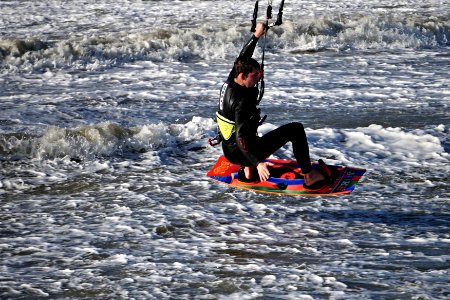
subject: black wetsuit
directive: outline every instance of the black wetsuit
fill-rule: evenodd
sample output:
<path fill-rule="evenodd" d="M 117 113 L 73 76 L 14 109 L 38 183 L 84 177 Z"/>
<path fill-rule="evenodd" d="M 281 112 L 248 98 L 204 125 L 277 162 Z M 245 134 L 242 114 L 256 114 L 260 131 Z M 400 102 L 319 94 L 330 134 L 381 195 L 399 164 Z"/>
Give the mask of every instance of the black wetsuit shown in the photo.
<path fill-rule="evenodd" d="M 301 168 L 304 173 L 310 173 L 311 167 L 308 144 L 305 132 L 302 124 L 295 122 L 284 125 L 268 133 L 261 137 L 257 136 L 257 129 L 260 124 L 260 109 L 257 108 L 258 92 L 258 87 L 248 88 L 235 83 L 235 70 L 233 68 L 222 88 L 219 103 L 219 114 L 228 119 L 235 122 L 236 131 L 228 140 L 222 139 L 222 146 L 225 157 L 231 162 L 245 166 L 256 166 L 261 162 L 288 142 L 292 142 L 295 157 Z M 244 46 L 239 56 L 251 58 L 259 39 L 253 36 Z"/>

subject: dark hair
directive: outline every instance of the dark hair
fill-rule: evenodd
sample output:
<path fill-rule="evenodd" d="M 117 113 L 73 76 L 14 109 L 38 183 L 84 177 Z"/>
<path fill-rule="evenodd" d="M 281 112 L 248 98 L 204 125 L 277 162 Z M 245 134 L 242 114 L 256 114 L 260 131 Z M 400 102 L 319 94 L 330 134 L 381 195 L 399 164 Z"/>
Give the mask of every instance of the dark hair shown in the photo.
<path fill-rule="evenodd" d="M 234 66 L 235 74 L 235 78 L 241 73 L 246 76 L 250 73 L 256 70 L 260 70 L 260 65 L 255 59 L 246 57 L 238 57 L 235 61 Z"/>

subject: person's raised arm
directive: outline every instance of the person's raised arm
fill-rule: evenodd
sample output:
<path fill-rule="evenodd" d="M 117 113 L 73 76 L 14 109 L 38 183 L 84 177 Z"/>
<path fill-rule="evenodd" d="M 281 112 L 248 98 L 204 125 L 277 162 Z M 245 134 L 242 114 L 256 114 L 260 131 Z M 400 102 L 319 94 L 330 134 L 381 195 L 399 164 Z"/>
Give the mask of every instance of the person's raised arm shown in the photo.
<path fill-rule="evenodd" d="M 252 57 L 258 41 L 261 36 L 266 32 L 265 24 L 263 23 L 258 23 L 256 27 L 255 31 L 252 36 L 244 46 L 239 55 L 239 57 Z"/>

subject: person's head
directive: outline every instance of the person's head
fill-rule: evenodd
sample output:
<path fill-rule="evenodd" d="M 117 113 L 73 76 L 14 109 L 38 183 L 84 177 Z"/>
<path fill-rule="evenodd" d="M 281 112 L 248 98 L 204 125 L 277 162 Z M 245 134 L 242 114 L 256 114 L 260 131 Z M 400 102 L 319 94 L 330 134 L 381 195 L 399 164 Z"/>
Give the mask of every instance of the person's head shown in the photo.
<path fill-rule="evenodd" d="M 236 74 L 235 75 L 235 80 L 240 84 L 247 87 L 254 87 L 260 78 L 261 74 L 260 73 L 260 65 L 255 59 L 251 58 L 244 58 L 240 57 L 235 60 L 234 66 Z"/>

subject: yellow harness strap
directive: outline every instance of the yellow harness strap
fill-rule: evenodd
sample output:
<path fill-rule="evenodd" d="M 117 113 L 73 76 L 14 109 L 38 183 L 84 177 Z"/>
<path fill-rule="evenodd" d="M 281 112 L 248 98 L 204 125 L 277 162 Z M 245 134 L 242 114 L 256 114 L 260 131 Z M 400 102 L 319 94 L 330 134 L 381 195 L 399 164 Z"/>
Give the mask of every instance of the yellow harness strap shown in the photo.
<path fill-rule="evenodd" d="M 235 122 L 228 119 L 224 117 L 218 112 L 216 112 L 216 117 L 218 125 L 220 132 L 225 140 L 227 140 L 231 137 L 234 132 L 236 132 L 236 127 Z"/>

